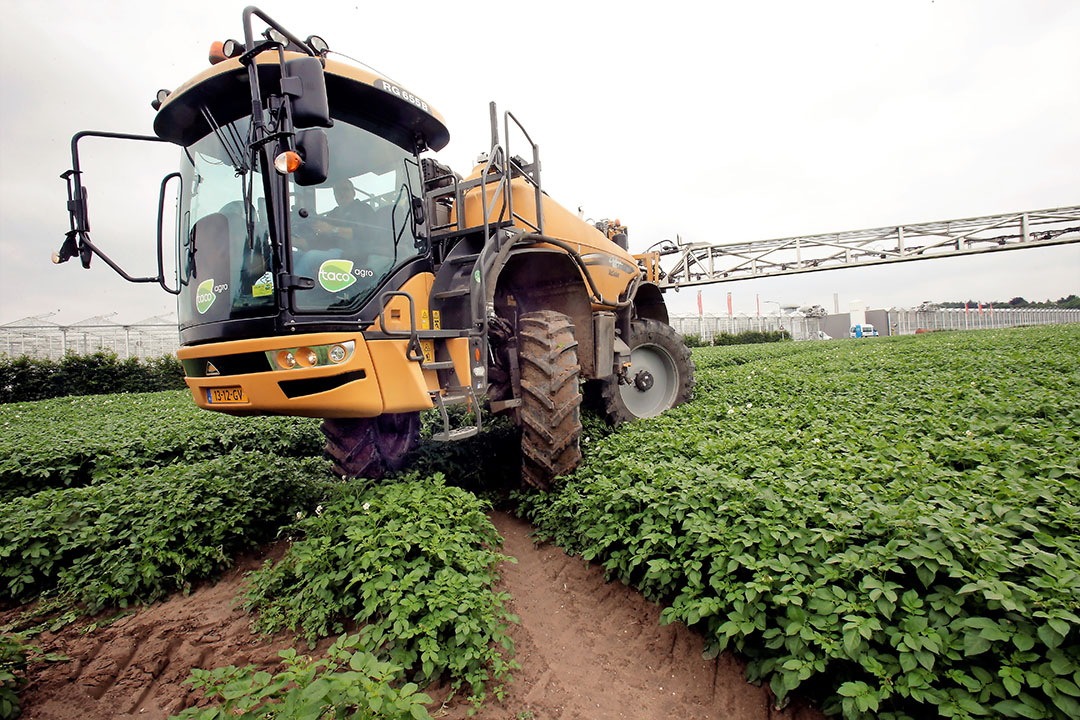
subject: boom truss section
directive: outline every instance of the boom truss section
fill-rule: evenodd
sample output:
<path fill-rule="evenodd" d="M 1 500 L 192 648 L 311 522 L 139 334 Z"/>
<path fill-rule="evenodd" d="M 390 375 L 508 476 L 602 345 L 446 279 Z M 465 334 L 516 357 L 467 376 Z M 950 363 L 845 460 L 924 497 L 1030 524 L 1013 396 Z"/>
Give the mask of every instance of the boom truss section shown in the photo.
<path fill-rule="evenodd" d="M 665 246 L 660 249 L 661 265 L 671 268 L 661 273 L 661 287 L 676 287 L 728 282 L 753 278 L 876 265 L 1062 244 L 1080 241 L 1080 206 L 1007 214 L 729 244 L 691 243 Z M 676 261 L 671 266 L 668 261 L 673 256 Z"/>

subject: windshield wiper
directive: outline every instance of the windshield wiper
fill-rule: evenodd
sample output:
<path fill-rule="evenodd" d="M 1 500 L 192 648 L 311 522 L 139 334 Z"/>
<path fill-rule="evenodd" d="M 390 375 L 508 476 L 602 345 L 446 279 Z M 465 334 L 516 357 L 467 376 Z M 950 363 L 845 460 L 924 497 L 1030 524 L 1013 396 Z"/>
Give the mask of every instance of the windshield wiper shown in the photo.
<path fill-rule="evenodd" d="M 204 105 L 200 107 L 201 113 L 221 144 L 227 155 L 230 163 L 239 175 L 246 173 L 249 169 L 244 156 L 245 143 L 240 136 L 233 123 L 229 123 L 226 127 L 228 134 L 223 133 L 221 127 L 214 118 L 208 107 Z"/>

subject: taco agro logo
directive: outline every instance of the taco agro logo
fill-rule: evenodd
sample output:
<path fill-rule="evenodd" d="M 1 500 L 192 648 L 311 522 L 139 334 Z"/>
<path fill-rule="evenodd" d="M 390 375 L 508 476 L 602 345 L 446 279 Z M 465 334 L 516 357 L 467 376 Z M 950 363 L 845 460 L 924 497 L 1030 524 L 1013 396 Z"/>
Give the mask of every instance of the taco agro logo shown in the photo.
<path fill-rule="evenodd" d="M 203 314 L 207 312 L 214 302 L 216 295 L 214 291 L 214 279 L 211 278 L 204 281 L 197 286 L 196 297 L 196 308 L 199 313 Z"/>
<path fill-rule="evenodd" d="M 328 292 L 337 292 L 349 287 L 357 281 L 353 273 L 353 262 L 341 259 L 323 261 L 318 273 L 319 284 Z"/>

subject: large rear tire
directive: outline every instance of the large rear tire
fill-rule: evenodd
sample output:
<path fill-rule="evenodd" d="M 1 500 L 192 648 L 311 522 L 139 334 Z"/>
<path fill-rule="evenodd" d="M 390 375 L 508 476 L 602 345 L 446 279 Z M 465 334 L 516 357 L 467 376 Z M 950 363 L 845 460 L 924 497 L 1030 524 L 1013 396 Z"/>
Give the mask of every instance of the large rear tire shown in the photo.
<path fill-rule="evenodd" d="M 556 477 L 568 474 L 576 468 L 581 458 L 580 448 L 581 424 L 580 416 L 581 392 L 579 384 L 580 370 L 572 323 L 566 315 L 552 311 L 525 313 L 519 318 L 518 335 L 522 398 L 520 413 L 522 428 L 522 478 L 524 483 L 542 489 L 549 489 Z"/>
<path fill-rule="evenodd" d="M 616 378 L 592 381 L 586 387 L 592 403 L 611 424 L 615 425 L 634 420 L 653 417 L 692 398 L 695 368 L 690 352 L 680 335 L 666 323 L 649 319 L 633 320 L 629 345 L 631 349 L 631 365 L 627 372 L 629 383 L 621 385 Z"/>
<path fill-rule="evenodd" d="M 341 477 L 360 477 L 378 479 L 388 473 L 401 469 L 409 452 L 415 448 L 419 440 L 420 412 L 394 414 L 390 413 L 373 418 L 345 419 L 325 419 L 321 428 L 326 438 L 325 456 L 333 462 L 334 472 Z"/>

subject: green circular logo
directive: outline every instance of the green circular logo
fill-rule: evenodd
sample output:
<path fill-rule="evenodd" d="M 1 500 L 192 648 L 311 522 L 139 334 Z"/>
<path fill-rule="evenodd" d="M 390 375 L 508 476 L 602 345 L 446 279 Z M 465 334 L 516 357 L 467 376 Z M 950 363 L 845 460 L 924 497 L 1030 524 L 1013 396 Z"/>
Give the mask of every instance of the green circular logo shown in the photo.
<path fill-rule="evenodd" d="M 216 295 L 214 291 L 214 279 L 210 278 L 200 283 L 196 291 L 195 301 L 198 313 L 203 314 L 207 312 L 214 302 Z"/>
<path fill-rule="evenodd" d="M 319 269 L 318 275 L 319 285 L 329 292 L 337 292 L 349 287 L 357 281 L 353 273 L 353 262 L 341 259 L 323 261 Z"/>

